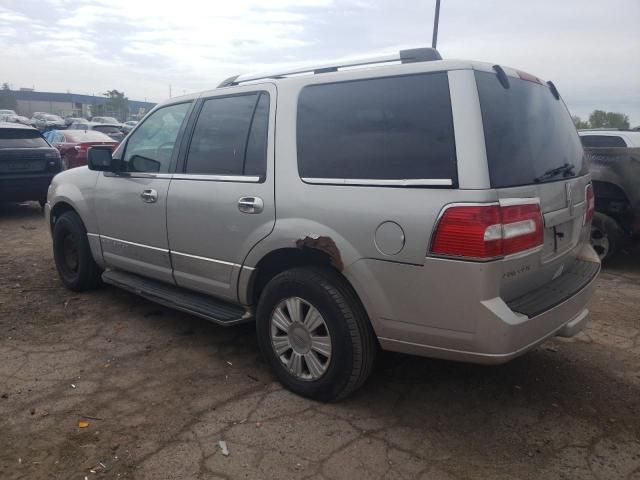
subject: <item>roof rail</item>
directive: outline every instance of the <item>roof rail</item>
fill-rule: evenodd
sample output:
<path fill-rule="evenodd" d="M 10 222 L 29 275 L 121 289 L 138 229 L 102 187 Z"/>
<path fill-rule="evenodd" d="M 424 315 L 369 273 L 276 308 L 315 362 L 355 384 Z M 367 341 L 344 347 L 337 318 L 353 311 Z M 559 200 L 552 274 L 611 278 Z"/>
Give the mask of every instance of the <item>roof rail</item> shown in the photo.
<path fill-rule="evenodd" d="M 236 75 L 228 78 L 219 84 L 217 88 L 222 88 L 247 82 L 265 79 L 276 79 L 283 78 L 288 76 L 306 74 L 318 74 L 334 72 L 344 68 L 362 67 L 367 66 L 395 62 L 410 63 L 439 60 L 443 60 L 440 54 L 435 48 L 417 48 L 413 49 L 402 50 L 397 54 L 354 60 L 339 64 L 331 64 L 312 67 L 305 67 L 293 70 L 263 74 Z"/>

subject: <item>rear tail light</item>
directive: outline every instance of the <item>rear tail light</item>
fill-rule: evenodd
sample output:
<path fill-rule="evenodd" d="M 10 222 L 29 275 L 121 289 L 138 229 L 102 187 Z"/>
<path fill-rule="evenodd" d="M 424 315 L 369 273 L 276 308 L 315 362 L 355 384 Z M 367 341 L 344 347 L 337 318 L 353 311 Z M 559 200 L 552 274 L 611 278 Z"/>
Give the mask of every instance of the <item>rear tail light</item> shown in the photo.
<path fill-rule="evenodd" d="M 89 145 L 84 143 L 81 143 L 73 147 L 78 152 L 86 152 L 88 151 Z"/>
<path fill-rule="evenodd" d="M 595 200 L 593 186 L 590 182 L 587 186 L 585 190 L 585 198 L 586 208 L 583 222 L 583 226 L 587 224 L 592 221 L 595 209 Z"/>
<path fill-rule="evenodd" d="M 486 261 L 529 250 L 541 246 L 544 240 L 543 219 L 538 203 L 525 203 L 527 204 L 503 205 L 494 204 L 488 205 L 455 205 L 446 209 L 439 220 L 432 242 L 431 254 Z"/>

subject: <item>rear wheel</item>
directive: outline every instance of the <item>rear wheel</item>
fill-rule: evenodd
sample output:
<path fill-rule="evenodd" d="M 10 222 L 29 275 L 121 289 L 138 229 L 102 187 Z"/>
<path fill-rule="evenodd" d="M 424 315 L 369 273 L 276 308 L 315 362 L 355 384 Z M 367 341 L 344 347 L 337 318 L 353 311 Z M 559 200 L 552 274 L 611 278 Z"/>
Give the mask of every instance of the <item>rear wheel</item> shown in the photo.
<path fill-rule="evenodd" d="M 592 223 L 591 232 L 591 243 L 594 249 L 602 261 L 610 258 L 622 245 L 624 237 L 624 233 L 622 229 L 614 219 L 600 212 L 595 212 Z"/>
<path fill-rule="evenodd" d="M 297 268 L 280 273 L 268 283 L 260 298 L 257 313 L 257 332 L 260 348 L 280 381 L 286 388 L 300 395 L 322 401 L 334 401 L 345 397 L 362 385 L 372 371 L 376 350 L 376 341 L 365 311 L 347 282 L 336 273 L 327 268 Z"/>
<path fill-rule="evenodd" d="M 101 272 L 92 255 L 88 241 L 86 230 L 80 217 L 74 212 L 68 211 L 60 216 L 55 223 L 53 231 L 53 248 L 54 258 L 58 273 L 65 286 L 71 290 L 82 291 L 96 288 L 101 282 L 100 278 Z"/>

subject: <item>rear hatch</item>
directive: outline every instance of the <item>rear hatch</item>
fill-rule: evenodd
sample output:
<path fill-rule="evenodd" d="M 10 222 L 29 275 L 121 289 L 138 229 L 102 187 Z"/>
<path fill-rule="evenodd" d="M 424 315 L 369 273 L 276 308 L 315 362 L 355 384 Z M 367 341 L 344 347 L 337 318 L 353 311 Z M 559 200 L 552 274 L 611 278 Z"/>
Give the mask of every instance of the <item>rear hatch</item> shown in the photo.
<path fill-rule="evenodd" d="M 38 175 L 49 172 L 54 173 L 60 170 L 59 156 L 58 152 L 46 142 L 39 132 L 33 129 L 21 128 L 0 128 L 0 176 L 7 177 Z"/>
<path fill-rule="evenodd" d="M 590 182 L 581 143 L 569 113 L 553 86 L 544 83 L 534 76 L 519 72 L 501 80 L 495 72 L 475 71 L 480 102 L 491 185 L 501 202 L 508 202 L 512 199 L 538 199 L 544 222 L 544 245 L 532 251 L 506 258 L 500 262 L 502 269 L 501 295 L 507 301 L 520 297 L 541 287 L 575 268 L 580 248 L 586 237 L 585 214 L 587 205 L 586 188 Z"/>

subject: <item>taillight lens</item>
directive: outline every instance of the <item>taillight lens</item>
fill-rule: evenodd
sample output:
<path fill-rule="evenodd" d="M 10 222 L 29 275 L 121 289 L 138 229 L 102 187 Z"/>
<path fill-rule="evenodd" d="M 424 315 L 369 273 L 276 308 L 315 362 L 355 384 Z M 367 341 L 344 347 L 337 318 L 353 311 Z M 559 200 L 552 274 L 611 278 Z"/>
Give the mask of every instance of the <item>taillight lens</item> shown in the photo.
<path fill-rule="evenodd" d="M 480 260 L 490 260 L 532 249 L 542 245 L 544 240 L 543 221 L 539 204 L 528 203 L 504 206 L 498 205 L 458 205 L 447 208 L 438 223 L 433 239 L 431 249 L 432 254 Z"/>
<path fill-rule="evenodd" d="M 595 209 L 595 200 L 593 188 L 593 184 L 588 184 L 585 190 L 585 196 L 586 208 L 584 218 L 583 225 L 585 225 L 592 221 Z"/>
<path fill-rule="evenodd" d="M 89 145 L 84 143 L 81 143 L 77 145 L 73 148 L 78 152 L 87 152 L 89 147 Z"/>

